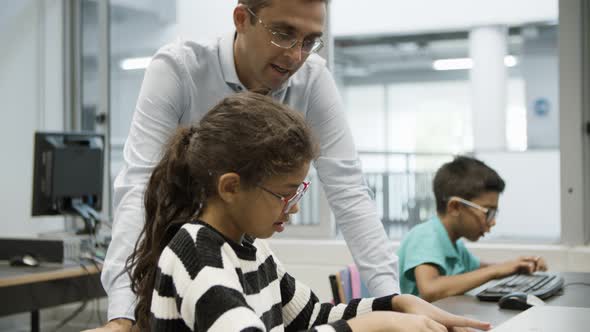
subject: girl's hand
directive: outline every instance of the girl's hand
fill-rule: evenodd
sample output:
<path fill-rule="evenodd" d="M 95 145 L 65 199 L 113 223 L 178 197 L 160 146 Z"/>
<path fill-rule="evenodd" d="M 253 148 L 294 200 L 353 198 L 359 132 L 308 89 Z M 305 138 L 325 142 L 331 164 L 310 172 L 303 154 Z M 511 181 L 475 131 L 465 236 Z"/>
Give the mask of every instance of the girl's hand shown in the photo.
<path fill-rule="evenodd" d="M 448 332 L 447 328 L 443 325 L 425 316 L 395 312 L 385 311 L 376 311 L 358 316 L 348 321 L 348 323 L 352 331 L 364 331 L 379 332 L 383 331 L 392 332 Z"/>
<path fill-rule="evenodd" d="M 428 317 L 450 329 L 453 331 L 470 331 L 462 328 L 473 328 L 486 331 L 491 329 L 491 324 L 489 323 L 467 318 L 449 313 L 413 295 L 404 294 L 393 297 L 392 304 L 394 310 L 407 313 L 422 315 Z"/>

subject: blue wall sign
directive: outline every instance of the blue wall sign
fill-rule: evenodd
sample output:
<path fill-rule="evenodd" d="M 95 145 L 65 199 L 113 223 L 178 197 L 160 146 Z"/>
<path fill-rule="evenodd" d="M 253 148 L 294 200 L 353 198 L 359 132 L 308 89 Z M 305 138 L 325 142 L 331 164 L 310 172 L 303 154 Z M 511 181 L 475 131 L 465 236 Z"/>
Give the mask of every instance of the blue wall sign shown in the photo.
<path fill-rule="evenodd" d="M 550 102 L 545 98 L 538 98 L 534 100 L 533 105 L 534 114 L 538 116 L 544 117 L 545 116 L 550 112 L 550 107 L 551 109 Z"/>

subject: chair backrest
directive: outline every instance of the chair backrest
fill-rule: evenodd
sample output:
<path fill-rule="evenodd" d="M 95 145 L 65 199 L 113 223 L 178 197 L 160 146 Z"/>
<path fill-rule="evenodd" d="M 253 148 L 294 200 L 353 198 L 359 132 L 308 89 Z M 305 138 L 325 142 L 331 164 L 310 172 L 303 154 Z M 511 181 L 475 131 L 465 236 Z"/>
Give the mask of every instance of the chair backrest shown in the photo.
<path fill-rule="evenodd" d="M 334 301 L 334 303 L 347 303 L 352 299 L 370 297 L 368 290 L 361 280 L 359 271 L 355 264 L 351 264 L 336 272 L 338 273 L 329 276 L 330 284 Z"/>

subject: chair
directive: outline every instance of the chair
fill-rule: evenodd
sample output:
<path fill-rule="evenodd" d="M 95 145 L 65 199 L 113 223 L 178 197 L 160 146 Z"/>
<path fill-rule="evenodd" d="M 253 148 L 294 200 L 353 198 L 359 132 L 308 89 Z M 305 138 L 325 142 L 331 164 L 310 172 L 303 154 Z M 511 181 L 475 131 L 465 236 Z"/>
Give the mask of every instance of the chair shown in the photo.
<path fill-rule="evenodd" d="M 334 304 L 347 303 L 352 299 L 361 298 L 365 298 L 370 296 L 368 290 L 360 278 L 360 274 L 355 264 L 351 264 L 335 273 L 337 274 L 331 274 L 329 278 Z"/>

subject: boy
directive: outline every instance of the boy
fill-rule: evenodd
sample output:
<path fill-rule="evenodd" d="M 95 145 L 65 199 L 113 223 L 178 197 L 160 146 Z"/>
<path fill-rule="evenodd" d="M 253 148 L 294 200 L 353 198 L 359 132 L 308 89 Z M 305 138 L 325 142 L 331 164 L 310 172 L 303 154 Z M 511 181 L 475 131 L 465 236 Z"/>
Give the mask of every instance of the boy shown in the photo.
<path fill-rule="evenodd" d="M 465 238 L 471 241 L 476 241 L 487 233 L 495 225 L 498 208 L 498 199 L 505 186 L 503 179 L 492 169 L 479 160 L 459 155 L 451 162 L 445 164 L 437 171 L 433 183 L 433 189 L 436 201 L 437 215 L 430 220 L 413 228 L 406 236 L 401 245 L 398 254 L 400 261 L 400 284 L 402 292 L 417 295 L 430 302 L 450 296 L 462 294 L 493 279 L 504 277 L 518 272 L 531 273 L 535 271 L 545 271 L 547 266 L 541 257 L 527 256 L 499 264 L 485 264 L 468 251 L 460 239 Z"/>

